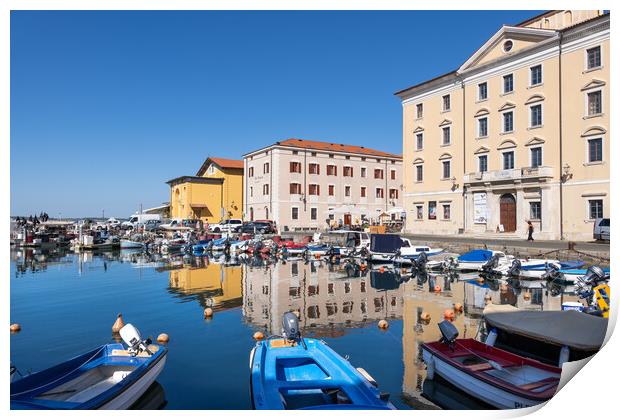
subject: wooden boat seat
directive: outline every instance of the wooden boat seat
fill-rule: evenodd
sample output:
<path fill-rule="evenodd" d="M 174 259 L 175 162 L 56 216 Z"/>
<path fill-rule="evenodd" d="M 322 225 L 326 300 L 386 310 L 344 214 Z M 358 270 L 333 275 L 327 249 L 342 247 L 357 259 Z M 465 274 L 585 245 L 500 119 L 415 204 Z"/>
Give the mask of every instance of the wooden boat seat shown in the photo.
<path fill-rule="evenodd" d="M 295 342 L 289 342 L 288 340 L 282 339 L 273 339 L 269 341 L 269 343 L 271 348 L 278 348 L 293 347 L 297 345 Z"/>
<path fill-rule="evenodd" d="M 120 356 L 129 357 L 130 355 L 129 351 L 124 349 L 114 349 L 111 353 L 112 356 Z M 159 350 L 159 346 L 155 345 L 149 345 L 148 348 L 149 351 L 154 354 L 155 353 Z M 148 358 L 152 356 L 153 355 L 146 352 L 139 352 L 136 357 L 141 357 Z"/>
<path fill-rule="evenodd" d="M 485 363 L 481 363 L 473 365 L 466 366 L 467 369 L 472 371 L 477 372 L 492 369 L 492 365 L 487 362 L 483 362 Z"/>
<path fill-rule="evenodd" d="M 525 390 L 530 391 L 541 387 L 545 385 L 552 386 L 550 385 L 555 385 L 554 383 L 559 381 L 560 378 L 556 377 L 550 377 L 542 380 L 526 384 L 523 384 L 519 386 L 521 388 Z"/>

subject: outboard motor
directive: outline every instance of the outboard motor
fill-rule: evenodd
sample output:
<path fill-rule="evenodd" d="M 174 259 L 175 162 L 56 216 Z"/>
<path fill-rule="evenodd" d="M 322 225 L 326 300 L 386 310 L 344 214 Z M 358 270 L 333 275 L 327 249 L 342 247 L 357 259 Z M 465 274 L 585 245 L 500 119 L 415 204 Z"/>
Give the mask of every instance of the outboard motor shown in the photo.
<path fill-rule="evenodd" d="M 586 272 L 586 274 L 583 279 L 584 283 L 590 284 L 594 287 L 607 280 L 607 276 L 601 268 L 597 266 L 590 266 Z"/>
<path fill-rule="evenodd" d="M 439 341 L 443 343 L 448 345 L 451 350 L 453 349 L 457 338 L 459 333 L 457 328 L 449 321 L 445 320 L 437 324 L 442 336 Z"/>
<path fill-rule="evenodd" d="M 490 272 L 494 270 L 498 265 L 499 261 L 499 255 L 495 254 L 494 254 L 487 262 L 482 265 L 481 270 L 484 272 Z"/>
<path fill-rule="evenodd" d="M 413 266 L 414 268 L 415 266 L 416 271 L 425 271 L 426 267 L 426 264 L 428 260 L 427 254 L 425 252 L 421 252 L 417 257 L 412 260 Z"/>
<path fill-rule="evenodd" d="M 368 251 L 368 250 L 365 246 L 360 248 L 359 254 L 361 258 L 367 258 L 369 254 Z"/>
<path fill-rule="evenodd" d="M 559 271 L 557 266 L 553 264 L 549 264 L 546 269 L 545 273 L 541 276 L 541 279 L 550 282 L 561 279 L 562 275 Z"/>
<path fill-rule="evenodd" d="M 302 338 L 301 333 L 299 326 L 299 318 L 292 312 L 284 313 L 282 319 L 283 335 L 286 340 L 295 342 L 300 341 L 306 350 L 306 344 Z"/>
<path fill-rule="evenodd" d="M 127 344 L 129 352 L 131 356 L 136 356 L 140 352 L 145 352 L 152 355 L 153 353 L 148 349 L 148 345 L 151 344 L 151 339 L 143 340 L 138 330 L 133 325 L 129 323 L 120 329 L 119 333 L 123 341 Z"/>
<path fill-rule="evenodd" d="M 520 260 L 518 259 L 514 259 L 510 267 L 507 272 L 508 276 L 513 276 L 515 277 L 519 275 L 521 271 L 522 265 Z"/>

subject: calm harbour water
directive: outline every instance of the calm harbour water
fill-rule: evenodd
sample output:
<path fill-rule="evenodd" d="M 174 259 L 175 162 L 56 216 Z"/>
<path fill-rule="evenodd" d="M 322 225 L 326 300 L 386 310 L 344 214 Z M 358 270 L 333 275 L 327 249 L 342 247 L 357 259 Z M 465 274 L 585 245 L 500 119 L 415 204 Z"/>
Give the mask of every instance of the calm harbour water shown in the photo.
<path fill-rule="evenodd" d="M 352 278 L 340 266 L 318 261 L 294 261 L 267 263 L 261 260 L 233 261 L 202 257 L 166 257 L 136 253 L 114 252 L 98 254 L 13 250 L 11 254 L 11 321 L 22 324 L 22 331 L 11 335 L 11 360 L 22 373 L 44 369 L 112 340 L 111 327 L 120 311 L 125 321 L 137 326 L 144 337 L 166 332 L 170 336 L 168 360 L 157 382 L 139 403 L 141 408 L 192 409 L 250 409 L 248 354 L 254 345 L 253 332 L 260 330 L 270 334 L 280 334 L 281 313 L 299 309 L 304 335 L 320 337 L 355 366 L 364 367 L 377 381 L 382 391 L 390 392 L 392 402 L 398 409 L 419 408 L 488 408 L 440 380 L 426 381 L 420 350 L 420 343 L 439 339 L 437 324 L 454 303 L 462 303 L 465 311 L 454 320 L 461 337 L 476 337 L 486 296 L 491 296 L 493 303 L 509 303 L 521 308 L 536 310 L 560 309 L 562 300 L 575 300 L 574 296 L 553 296 L 533 281 L 529 290 L 478 282 L 475 273 L 451 279 L 441 276 L 411 279 L 386 271 L 374 271 Z M 384 331 L 376 328 L 379 319 L 387 319 L 391 325 Z M 420 312 L 429 312 L 432 318 L 428 325 L 419 320 Z M 215 315 L 210 319 L 204 319 L 203 310 L 212 306 Z"/>

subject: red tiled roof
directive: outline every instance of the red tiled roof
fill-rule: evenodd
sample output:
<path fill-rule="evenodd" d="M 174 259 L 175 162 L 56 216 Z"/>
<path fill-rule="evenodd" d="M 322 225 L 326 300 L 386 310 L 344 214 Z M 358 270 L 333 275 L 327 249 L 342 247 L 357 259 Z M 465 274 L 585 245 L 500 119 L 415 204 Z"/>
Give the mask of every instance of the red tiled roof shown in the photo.
<path fill-rule="evenodd" d="M 321 150 L 345 153 L 359 154 L 391 158 L 402 159 L 402 156 L 360 146 L 349 145 L 318 141 L 291 138 L 283 141 L 276 142 L 276 145 L 295 147 L 310 149 Z"/>
<path fill-rule="evenodd" d="M 222 158 L 214 157 L 208 157 L 205 161 L 200 168 L 196 175 L 197 176 L 202 176 L 208 167 L 210 162 L 214 163 L 222 168 L 229 169 L 244 169 L 244 164 L 242 160 L 238 160 Z"/>

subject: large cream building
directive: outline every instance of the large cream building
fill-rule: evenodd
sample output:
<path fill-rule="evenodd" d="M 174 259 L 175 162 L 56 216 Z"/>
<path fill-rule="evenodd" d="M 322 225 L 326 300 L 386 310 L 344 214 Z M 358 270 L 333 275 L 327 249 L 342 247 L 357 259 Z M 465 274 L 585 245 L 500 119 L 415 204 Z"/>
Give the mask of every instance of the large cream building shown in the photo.
<path fill-rule="evenodd" d="M 395 93 L 402 99 L 403 113 L 404 206 L 407 213 L 406 232 L 421 233 L 525 236 L 528 220 L 535 225 L 535 239 L 591 240 L 594 218 L 609 217 L 610 109 L 610 16 L 600 11 L 561 10 L 547 12 L 514 26 L 503 26 L 458 69 Z"/>
<path fill-rule="evenodd" d="M 270 219 L 275 220 L 281 231 L 326 229 L 328 218 L 336 222 L 340 221 L 345 225 L 359 224 L 363 218 L 374 219 L 384 213 L 400 213 L 402 198 L 402 156 L 371 149 L 365 147 L 299 139 L 288 139 L 243 155 L 245 171 L 244 210 L 245 220 Z"/>

